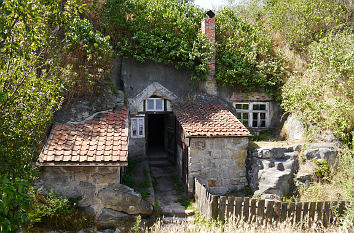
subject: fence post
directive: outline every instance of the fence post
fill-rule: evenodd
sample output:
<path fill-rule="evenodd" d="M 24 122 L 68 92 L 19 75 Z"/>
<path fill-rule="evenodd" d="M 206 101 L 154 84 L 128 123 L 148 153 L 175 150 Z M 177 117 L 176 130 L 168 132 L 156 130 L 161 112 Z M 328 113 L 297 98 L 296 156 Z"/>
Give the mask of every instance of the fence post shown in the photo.
<path fill-rule="evenodd" d="M 218 213 L 218 196 L 214 195 L 211 195 L 211 216 L 213 219 L 217 219 Z"/>
<path fill-rule="evenodd" d="M 219 211 L 219 219 L 222 221 L 226 220 L 225 219 L 225 215 L 226 203 L 226 198 L 225 196 L 221 196 L 220 198 Z"/>

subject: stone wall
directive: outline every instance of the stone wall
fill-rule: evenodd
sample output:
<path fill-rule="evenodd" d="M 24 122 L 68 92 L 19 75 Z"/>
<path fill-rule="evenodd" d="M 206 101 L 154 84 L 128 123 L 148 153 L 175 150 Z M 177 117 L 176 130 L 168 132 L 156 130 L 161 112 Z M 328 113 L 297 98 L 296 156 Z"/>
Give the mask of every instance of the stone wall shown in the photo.
<path fill-rule="evenodd" d="M 145 158 L 146 156 L 146 138 L 134 138 L 130 137 L 129 140 L 128 150 L 128 154 L 129 158 L 131 158 L 135 160 L 140 160 Z"/>
<path fill-rule="evenodd" d="M 188 191 L 192 193 L 194 177 L 198 177 L 203 184 L 205 184 L 209 191 L 216 194 L 224 194 L 229 191 L 242 189 L 243 187 L 247 185 L 245 161 L 247 154 L 248 137 L 223 137 L 217 138 L 191 138 L 190 143 L 188 163 Z"/>
<path fill-rule="evenodd" d="M 141 195 L 137 193 L 132 189 L 124 185 L 120 184 L 121 167 L 82 167 L 76 166 L 74 167 L 41 167 L 41 173 L 39 178 L 35 184 L 35 189 L 42 189 L 45 195 L 52 189 L 58 195 L 64 196 L 70 198 L 76 198 L 80 197 L 82 199 L 78 202 L 78 206 L 89 214 L 94 216 L 99 225 L 112 226 L 119 220 L 129 217 L 129 214 L 152 214 L 152 205 L 141 198 Z"/>

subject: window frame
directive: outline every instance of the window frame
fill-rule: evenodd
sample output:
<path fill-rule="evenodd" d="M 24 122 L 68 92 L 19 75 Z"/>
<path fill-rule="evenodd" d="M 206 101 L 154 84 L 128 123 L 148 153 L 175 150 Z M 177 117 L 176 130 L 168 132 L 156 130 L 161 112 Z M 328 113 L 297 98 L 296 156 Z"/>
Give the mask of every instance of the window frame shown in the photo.
<path fill-rule="evenodd" d="M 269 127 L 269 102 L 233 102 L 233 105 L 236 111 L 236 113 L 241 113 L 241 117 L 240 122 L 244 124 L 243 113 L 248 113 L 248 124 L 246 127 L 250 128 L 259 129 L 264 129 Z M 265 105 L 265 110 L 253 110 L 253 106 L 258 104 Z M 260 126 L 262 121 L 261 117 L 260 119 L 261 113 L 265 113 L 265 117 L 264 122 L 265 120 L 265 126 L 263 127 Z M 253 124 L 253 114 L 257 113 L 257 127 L 254 127 Z M 242 104 L 242 109 L 238 109 L 237 110 L 236 105 L 240 105 L 238 104 Z M 248 109 L 243 109 L 243 105 L 246 104 L 248 104 Z"/>
<path fill-rule="evenodd" d="M 131 117 L 131 123 L 130 128 L 131 134 L 131 138 L 144 138 L 145 136 L 145 117 L 137 116 L 135 117 Z M 134 121 L 136 121 L 136 129 L 137 135 L 134 135 L 133 122 Z M 142 124 L 142 134 L 140 134 L 139 129 Z"/>
<path fill-rule="evenodd" d="M 147 98 L 145 101 L 145 111 L 150 112 L 161 112 L 165 111 L 165 105 L 164 101 L 165 102 L 163 98 Z M 148 109 L 148 103 L 147 105 L 148 100 L 153 100 L 154 102 L 154 108 L 152 109 Z M 161 100 L 162 102 L 162 107 L 161 109 L 157 109 L 156 106 L 156 102 L 157 100 Z"/>

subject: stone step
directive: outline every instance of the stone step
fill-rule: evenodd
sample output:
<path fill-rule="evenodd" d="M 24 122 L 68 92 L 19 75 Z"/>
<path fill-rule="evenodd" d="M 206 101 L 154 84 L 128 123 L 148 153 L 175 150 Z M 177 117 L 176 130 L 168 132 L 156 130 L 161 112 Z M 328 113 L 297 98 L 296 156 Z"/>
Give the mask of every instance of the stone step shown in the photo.
<path fill-rule="evenodd" d="M 150 166 L 157 167 L 168 167 L 173 166 L 173 164 L 167 160 L 155 160 L 151 161 L 151 159 L 149 162 Z"/>
<path fill-rule="evenodd" d="M 195 211 L 194 210 L 190 210 L 172 209 L 163 209 L 162 207 L 162 214 L 164 217 L 179 218 L 183 218 L 192 217 L 195 213 Z"/>
<path fill-rule="evenodd" d="M 164 160 L 168 161 L 168 156 L 149 156 L 149 160 L 152 161 L 157 161 L 161 160 L 162 161 L 166 161 Z"/>

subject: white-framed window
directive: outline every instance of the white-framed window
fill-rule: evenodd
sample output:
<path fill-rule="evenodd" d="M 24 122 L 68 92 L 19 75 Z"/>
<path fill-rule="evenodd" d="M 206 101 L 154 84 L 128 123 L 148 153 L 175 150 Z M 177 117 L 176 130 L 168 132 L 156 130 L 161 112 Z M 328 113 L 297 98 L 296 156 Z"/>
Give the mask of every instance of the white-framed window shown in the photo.
<path fill-rule="evenodd" d="M 144 117 L 134 117 L 132 118 L 131 119 L 131 137 L 134 138 L 141 138 L 145 136 Z"/>
<path fill-rule="evenodd" d="M 247 103 L 241 102 L 235 102 L 234 105 L 235 106 L 237 115 L 236 116 L 246 127 L 255 128 L 264 128 L 268 127 L 268 113 L 269 103 L 261 102 L 251 102 Z"/>
<path fill-rule="evenodd" d="M 146 111 L 164 111 L 164 99 L 160 98 L 149 98 L 147 99 L 146 100 L 145 105 Z"/>

